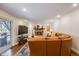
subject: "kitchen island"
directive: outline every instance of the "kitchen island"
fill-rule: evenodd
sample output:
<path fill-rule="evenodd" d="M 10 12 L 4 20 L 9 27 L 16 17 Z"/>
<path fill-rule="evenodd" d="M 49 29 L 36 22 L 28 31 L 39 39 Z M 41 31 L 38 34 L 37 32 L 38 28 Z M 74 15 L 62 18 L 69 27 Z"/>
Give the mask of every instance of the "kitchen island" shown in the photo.
<path fill-rule="evenodd" d="M 55 33 L 53 36 L 51 33 L 51 36 L 43 37 L 45 36 L 35 36 L 28 39 L 28 43 L 30 51 L 30 55 L 33 56 L 70 56 L 71 54 L 72 38 L 72 37 L 66 34 L 60 33 Z"/>

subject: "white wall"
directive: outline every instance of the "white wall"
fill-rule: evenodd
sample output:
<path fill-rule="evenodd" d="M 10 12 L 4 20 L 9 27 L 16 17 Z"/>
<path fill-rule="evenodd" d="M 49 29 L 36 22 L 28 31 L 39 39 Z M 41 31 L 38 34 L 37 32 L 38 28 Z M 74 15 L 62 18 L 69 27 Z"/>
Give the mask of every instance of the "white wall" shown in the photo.
<path fill-rule="evenodd" d="M 15 46 L 13 45 L 17 44 L 17 40 L 18 32 L 18 26 L 20 25 L 24 25 L 28 26 L 28 21 L 23 19 L 18 18 L 11 15 L 2 10 L 0 10 L 0 18 L 7 20 L 8 20 L 12 21 L 12 40 L 11 38 L 12 42 L 12 46 Z"/>
<path fill-rule="evenodd" d="M 60 19 L 55 22 L 54 25 L 54 31 L 58 32 L 62 32 L 67 33 L 71 35 L 72 35 L 73 38 L 72 43 L 72 48 L 73 48 L 78 51 L 79 51 L 79 10 L 77 10 L 73 12 L 64 16 Z"/>

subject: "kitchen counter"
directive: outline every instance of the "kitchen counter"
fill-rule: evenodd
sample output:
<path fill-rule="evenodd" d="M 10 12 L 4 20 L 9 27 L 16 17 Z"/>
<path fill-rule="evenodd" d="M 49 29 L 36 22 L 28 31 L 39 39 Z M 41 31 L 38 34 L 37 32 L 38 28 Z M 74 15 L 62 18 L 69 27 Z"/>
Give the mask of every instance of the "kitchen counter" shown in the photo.
<path fill-rule="evenodd" d="M 72 37 L 66 34 L 61 34 L 63 35 L 56 35 L 58 36 L 52 35 L 49 37 L 38 36 L 34 36 L 32 39 L 32 37 L 28 39 L 28 43 L 30 51 L 30 54 L 33 56 L 69 56 L 71 52 L 71 47 Z"/>

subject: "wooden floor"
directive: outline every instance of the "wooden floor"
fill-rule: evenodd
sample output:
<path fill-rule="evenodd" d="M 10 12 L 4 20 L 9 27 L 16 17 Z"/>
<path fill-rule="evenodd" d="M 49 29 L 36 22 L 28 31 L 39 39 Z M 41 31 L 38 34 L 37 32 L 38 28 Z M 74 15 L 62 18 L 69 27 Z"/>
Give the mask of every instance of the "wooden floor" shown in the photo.
<path fill-rule="evenodd" d="M 24 44 L 23 45 L 19 44 L 7 50 L 4 54 L 4 56 L 15 56 L 18 51 L 22 48 Z M 71 51 L 71 56 L 79 56 L 78 54 L 73 51 Z"/>
<path fill-rule="evenodd" d="M 2 54 L 5 55 L 10 56 L 8 55 L 12 56 L 16 55 L 18 51 L 22 48 L 24 44 L 20 44 L 16 45 L 9 49 L 4 53 Z"/>
<path fill-rule="evenodd" d="M 23 45 L 19 44 L 11 48 L 13 55 L 14 55 L 22 48 L 24 44 Z"/>
<path fill-rule="evenodd" d="M 79 56 L 79 53 L 78 55 L 75 51 L 71 50 L 71 56 Z"/>

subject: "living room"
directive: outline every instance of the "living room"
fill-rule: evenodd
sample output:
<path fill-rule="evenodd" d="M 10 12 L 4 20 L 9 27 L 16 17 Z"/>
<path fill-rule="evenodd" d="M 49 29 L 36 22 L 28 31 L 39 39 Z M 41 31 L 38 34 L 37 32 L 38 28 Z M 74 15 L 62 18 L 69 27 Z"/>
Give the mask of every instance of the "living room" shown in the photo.
<path fill-rule="evenodd" d="M 62 55 L 66 56 L 79 55 L 79 49 L 78 45 L 79 41 L 78 39 L 79 39 L 78 33 L 79 27 L 78 29 L 79 19 L 78 21 L 79 17 L 79 4 L 77 3 L 9 3 L 11 4 L 7 3 L 2 3 L 0 4 L 0 39 L 2 38 L 1 35 L 2 35 L 1 33 L 5 33 L 4 32 L 8 33 L 7 35 L 5 34 L 3 35 L 9 36 L 9 39 L 6 39 L 11 43 L 7 44 L 8 43 L 4 44 L 2 43 L 3 46 L 0 46 L 0 55 L 5 56 L 3 55 L 8 56 L 18 56 L 16 55 L 25 56 L 64 56 Z M 58 43 L 57 43 L 60 39 L 61 38 L 54 37 L 52 36 L 60 36 L 63 35 L 68 35 L 65 37 L 69 38 L 68 37 L 70 38 L 68 42 L 65 44 L 69 44 L 68 43 L 70 44 L 65 46 L 67 46 L 67 50 L 65 47 L 66 50 L 61 50 L 61 47 L 60 47 L 62 43 L 60 42 L 64 40 L 62 40 Z M 54 46 L 51 46 L 53 47 L 50 49 L 48 49 L 49 53 L 47 53 L 47 44 L 48 40 L 50 41 L 49 37 L 53 37 L 53 39 L 56 39 L 57 41 Z M 23 48 L 28 49 L 28 54 L 27 54 L 27 50 L 25 54 L 19 53 L 22 51 L 24 51 L 25 52 Z M 55 51 L 59 51 L 57 52 L 55 52 L 52 48 L 55 47 L 57 49 L 59 49 Z M 32 51 L 36 51 L 36 48 L 38 52 L 39 51 L 39 48 L 40 50 L 41 51 L 37 53 Z M 61 51 L 67 52 L 69 53 L 62 53 L 61 55 Z M 28 43 L 29 50 L 27 47 L 27 43 L 25 42 L 29 42 Z M 16 52 L 12 54 L 12 51 L 15 51 L 16 49 Z M 35 47 L 37 45 L 38 47 L 39 45 L 38 49 Z M 37 42 L 35 43 L 37 44 L 33 43 L 31 42 Z M 51 53 L 49 50 L 51 50 L 52 49 Z M 73 51 L 71 54 L 71 50 Z M 41 44 L 44 44 L 44 46 L 42 45 Z M 6 28 L 6 29 L 4 28 L 5 26 Z M 9 29 L 9 30 L 7 29 L 8 27 Z M 43 43 L 41 43 L 42 41 L 43 41 Z M 53 45 L 53 42 L 51 44 Z M 34 44 L 36 45 L 34 47 L 34 45 Z M 73 43 L 69 43 L 70 42 L 71 42 Z M 17 44 L 19 43 L 20 45 Z M 57 45 L 57 47 L 56 47 L 55 46 Z M 43 48 L 40 47 L 45 47 Z M 42 40 L 41 42 L 40 40 Z M 38 42 L 40 41 L 40 43 Z M 32 50 L 33 48 L 34 50 Z M 27 55 L 25 55 L 26 53 Z M 50 43 L 49 44 L 50 46 Z M 60 48 L 57 48 L 58 47 Z M 14 50 L 11 50 L 12 49 Z M 44 49 L 46 50 L 43 50 Z"/>

